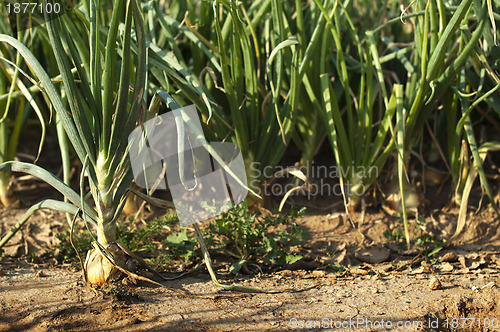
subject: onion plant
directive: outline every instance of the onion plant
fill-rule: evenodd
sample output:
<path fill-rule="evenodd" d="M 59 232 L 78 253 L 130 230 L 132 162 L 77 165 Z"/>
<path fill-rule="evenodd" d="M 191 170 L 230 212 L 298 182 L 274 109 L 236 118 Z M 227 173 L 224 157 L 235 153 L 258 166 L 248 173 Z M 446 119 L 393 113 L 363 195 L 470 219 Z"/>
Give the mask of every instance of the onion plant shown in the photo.
<path fill-rule="evenodd" d="M 375 101 L 375 85 L 374 81 L 375 67 L 371 49 L 362 44 L 357 30 L 348 12 L 339 2 L 323 4 L 318 1 L 313 2 L 320 13 L 317 18 L 311 44 L 306 51 L 306 57 L 319 53 L 316 70 L 309 72 L 306 67 L 300 69 L 300 76 L 310 99 L 325 125 L 336 162 L 340 181 L 345 199 L 346 207 L 352 210 L 358 206 L 362 197 L 377 178 L 380 170 L 393 150 L 385 146 L 390 124 L 397 108 L 394 96 L 389 102 L 385 112 L 377 112 Z M 341 38 L 343 33 L 348 35 L 352 44 L 347 45 Z M 348 46 L 351 50 L 350 56 L 345 53 Z M 342 115 L 345 108 L 345 116 Z"/>
<path fill-rule="evenodd" d="M 46 72 L 37 59 L 22 42 L 10 36 L 0 34 L 0 41 L 5 42 L 17 50 L 29 66 L 47 96 L 80 160 L 84 165 L 95 207 L 86 202 L 83 191 L 79 195 L 51 174 L 35 165 L 17 162 L 8 162 L 0 165 L 0 170 L 26 172 L 39 177 L 56 188 L 68 199 L 69 203 L 50 200 L 43 201 L 30 208 L 22 219 L 0 243 L 4 244 L 12 233 L 25 222 L 34 211 L 41 208 L 51 208 L 81 216 L 94 227 L 97 234 L 94 248 L 89 253 L 85 264 L 86 278 L 93 283 L 102 284 L 119 269 L 127 268 L 125 255 L 117 244 L 116 224 L 124 194 L 132 179 L 127 153 L 127 135 L 136 125 L 144 106 L 144 99 L 146 71 L 146 50 L 142 17 L 135 0 L 115 0 L 109 26 L 106 32 L 102 26 L 97 3 L 93 1 L 84 1 L 82 7 L 69 14 L 76 23 L 69 25 L 63 22 L 64 18 L 46 19 L 47 31 L 64 87 L 67 103 L 66 105 Z M 138 51 L 134 68 L 130 49 L 133 22 Z M 123 50 L 119 67 L 117 49 L 118 37 L 123 38 Z M 119 37 L 120 21 L 125 15 L 125 21 Z"/>
<path fill-rule="evenodd" d="M 480 38 L 487 44 L 493 41 L 488 24 L 488 1 L 463 1 L 456 7 L 449 7 L 439 0 L 416 1 L 416 12 L 411 14 L 414 18 L 414 47 L 411 61 L 403 54 L 396 57 L 407 69 L 408 75 L 405 86 L 394 86 L 394 91 L 399 91 L 398 106 L 401 110 L 398 125 L 398 139 L 390 141 L 389 146 L 398 146 L 398 179 L 403 203 L 405 199 L 405 189 L 408 184 L 407 173 L 410 152 L 421 136 L 426 123 L 433 112 L 437 112 L 438 107 L 444 103 L 447 107 L 439 109 L 446 113 L 449 125 L 448 139 L 450 158 L 455 184 L 458 177 L 458 153 L 462 136 L 462 128 L 472 110 L 465 112 L 457 124 L 456 106 L 448 108 L 455 93 L 463 97 L 465 92 L 458 82 L 462 72 L 471 70 L 470 60 L 476 61 Z M 378 55 L 376 34 L 391 24 L 398 24 L 396 18 L 367 33 L 367 39 L 371 47 L 385 106 L 389 110 L 390 106 L 383 69 Z M 409 236 L 406 215 L 406 205 L 402 204 L 406 237 L 409 244 Z M 394 45 L 397 41 L 384 37 L 384 43 Z M 471 22 L 475 23 L 473 32 L 469 31 L 467 25 Z M 398 54 L 401 50 L 393 46 L 393 53 Z M 473 146 L 472 137 L 468 135 L 467 140 Z M 488 192 L 488 183 L 482 182 Z"/>
<path fill-rule="evenodd" d="M 351 159 L 353 153 L 364 154 L 354 147 L 364 146 L 370 139 L 370 134 L 365 130 L 357 131 L 363 127 L 368 128 L 375 125 L 367 123 L 373 120 L 373 111 L 375 92 L 372 86 L 372 63 L 364 63 L 369 59 L 360 37 L 361 32 L 376 24 L 381 19 L 384 12 L 396 3 L 387 4 L 387 7 L 374 7 L 371 1 L 358 2 L 346 1 L 342 3 L 334 1 L 312 2 L 308 7 L 300 7 L 301 3 L 296 1 L 294 10 L 296 33 L 304 56 L 300 66 L 299 77 L 301 84 L 297 129 L 294 135 L 294 140 L 302 153 L 301 164 L 312 166 L 311 162 L 325 134 L 329 139 L 335 154 L 336 163 L 342 179 L 349 187 L 354 187 L 354 183 L 360 183 L 351 170 L 361 168 L 362 164 L 359 160 L 353 163 Z M 352 191 L 345 192 L 352 208 L 358 205 L 361 190 L 354 196 Z M 332 86 L 335 92 L 335 99 L 327 89 L 329 77 L 332 82 Z M 337 131 L 349 133 L 348 137 L 339 138 Z M 350 115 L 347 123 L 341 117 L 348 111 Z M 307 175 L 312 174 L 308 166 L 306 170 Z M 333 9 L 339 10 L 338 14 L 333 14 Z M 335 125 L 329 122 L 333 117 Z M 369 185 L 369 181 L 365 183 L 368 190 Z M 353 139 L 350 143 L 344 139 Z"/>

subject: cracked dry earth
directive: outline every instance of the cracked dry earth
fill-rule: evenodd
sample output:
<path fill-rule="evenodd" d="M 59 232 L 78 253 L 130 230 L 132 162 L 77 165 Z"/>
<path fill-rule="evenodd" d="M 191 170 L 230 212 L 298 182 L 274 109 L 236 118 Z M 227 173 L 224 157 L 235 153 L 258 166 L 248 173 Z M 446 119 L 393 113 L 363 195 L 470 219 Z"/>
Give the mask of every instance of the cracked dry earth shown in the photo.
<path fill-rule="evenodd" d="M 395 227 L 395 219 L 379 213 L 369 213 L 356 229 L 339 214 L 311 213 L 297 221 L 310 232 L 310 239 L 299 248 L 304 258 L 292 265 L 269 270 L 265 274 L 232 276 L 218 265 L 218 275 L 224 283 L 245 285 L 269 289 L 292 288 L 299 289 L 313 287 L 306 291 L 275 294 L 254 294 L 223 291 L 213 286 L 205 269 L 194 275 L 162 284 L 192 292 L 193 297 L 183 296 L 168 289 L 141 282 L 136 286 L 120 282 L 118 286 L 128 291 L 126 296 L 111 295 L 109 288 L 94 292 L 83 285 L 81 272 L 45 261 L 41 264 L 30 264 L 23 258 L 27 252 L 41 250 L 64 222 L 64 216 L 51 213 L 37 215 L 30 223 L 6 248 L 6 254 L 0 258 L 0 331 L 235 331 L 252 331 L 321 330 L 325 328 L 349 331 L 500 331 L 500 222 L 490 210 L 485 208 L 472 218 L 467 231 L 457 241 L 441 250 L 436 261 L 432 263 L 424 261 L 420 255 L 403 253 L 382 235 L 384 231 Z M 453 232 L 455 214 L 443 212 L 439 217 L 432 218 L 435 230 L 442 232 Z M 23 211 L 0 210 L 0 219 L 5 231 L 8 225 L 14 223 Z M 330 266 L 335 263 L 355 267 L 342 274 Z M 361 215 L 354 215 L 353 220 L 360 220 Z"/>

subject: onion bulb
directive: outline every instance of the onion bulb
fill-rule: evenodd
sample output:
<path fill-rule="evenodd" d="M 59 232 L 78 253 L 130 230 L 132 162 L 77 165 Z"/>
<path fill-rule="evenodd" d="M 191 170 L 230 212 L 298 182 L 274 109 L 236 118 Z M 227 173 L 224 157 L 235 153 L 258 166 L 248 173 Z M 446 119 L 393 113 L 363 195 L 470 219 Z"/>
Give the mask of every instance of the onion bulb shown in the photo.
<path fill-rule="evenodd" d="M 119 278 L 122 276 L 122 272 L 110 262 L 107 258 L 102 256 L 99 249 L 96 248 L 98 244 L 93 243 L 94 248 L 88 251 L 85 263 L 85 269 L 87 282 L 100 286 L 101 286 L 107 281 L 112 278 Z M 115 243 L 111 243 L 106 249 L 112 255 L 116 265 L 128 271 L 132 271 L 134 266 L 133 260 L 124 253 Z"/>

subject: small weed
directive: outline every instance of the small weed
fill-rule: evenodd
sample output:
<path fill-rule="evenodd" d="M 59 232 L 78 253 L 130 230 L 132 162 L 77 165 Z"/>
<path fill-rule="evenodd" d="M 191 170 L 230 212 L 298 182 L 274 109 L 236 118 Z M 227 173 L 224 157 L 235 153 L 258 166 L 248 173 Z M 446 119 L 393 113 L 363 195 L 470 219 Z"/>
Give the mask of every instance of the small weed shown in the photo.
<path fill-rule="evenodd" d="M 80 262 L 74 248 L 71 243 L 70 238 L 71 231 L 69 227 L 66 227 L 62 232 L 56 235 L 56 237 L 59 241 L 58 245 L 53 245 L 41 256 L 44 258 L 54 257 L 59 263 L 70 263 L 74 266 L 80 266 Z M 87 250 L 91 247 L 92 238 L 88 231 L 80 226 L 76 225 L 73 231 L 73 242 L 81 257 L 85 259 Z"/>
<path fill-rule="evenodd" d="M 425 225 L 426 221 L 424 217 L 419 217 L 417 220 L 417 226 L 414 231 L 414 240 L 410 241 L 418 248 L 420 254 L 424 257 L 425 261 L 432 263 L 436 260 L 436 255 L 442 248 L 443 240 L 438 240 L 433 236 L 425 232 Z M 402 228 L 397 228 L 394 233 L 389 230 L 385 231 L 383 234 L 386 238 L 392 241 L 397 242 L 399 247 L 402 249 L 406 246 L 404 231 Z"/>
<path fill-rule="evenodd" d="M 191 258 L 195 256 L 195 248 L 197 245 L 197 240 L 195 236 L 188 236 L 187 232 L 187 228 L 182 228 L 179 232 L 171 234 L 165 239 L 164 243 L 169 249 L 171 255 L 175 257 L 182 257 L 185 263 L 189 262 Z"/>
<path fill-rule="evenodd" d="M 336 273 L 342 274 L 348 271 L 349 269 L 348 267 L 343 265 L 339 263 L 335 263 L 333 264 L 329 264 L 328 266 L 333 269 Z"/>
<path fill-rule="evenodd" d="M 390 240 L 396 242 L 398 242 L 401 247 L 401 249 L 404 245 L 404 243 L 403 243 L 405 239 L 404 236 L 404 230 L 401 228 L 397 228 L 393 233 L 389 230 L 384 231 L 383 233 L 384 237 L 385 237 Z"/>
<path fill-rule="evenodd" d="M 197 257 L 197 253 L 195 249 L 197 245 L 197 240 L 195 236 L 188 236 L 188 228 L 182 228 L 177 231 L 175 229 L 178 219 L 175 215 L 167 215 L 149 222 L 143 227 L 135 228 L 131 219 L 118 224 L 118 234 L 120 239 L 127 247 L 133 251 L 144 249 L 148 249 L 154 254 L 146 260 L 155 269 L 163 270 L 169 268 L 179 262 L 188 263 L 193 258 Z"/>
<path fill-rule="evenodd" d="M 338 274 L 342 276 L 342 275 L 350 273 L 351 270 L 355 269 L 359 269 L 359 267 L 358 265 L 352 266 L 346 266 L 342 264 L 338 263 L 331 263 L 333 264 L 328 264 L 328 268 L 329 267 L 335 271 Z"/>
<path fill-rule="evenodd" d="M 430 234 L 424 232 L 425 218 L 421 217 L 416 221 L 419 226 L 419 236 L 415 239 L 415 244 L 423 249 L 421 253 L 422 253 L 425 259 L 430 262 L 435 262 L 436 258 L 435 255 L 442 249 L 443 241 L 437 239 L 433 236 L 429 235 Z"/>
<path fill-rule="evenodd" d="M 147 222 L 144 227 L 136 227 L 133 223 L 133 218 L 122 220 L 117 226 L 117 234 L 123 244 L 127 246 L 130 250 L 134 251 L 145 248 L 150 249 L 155 249 L 155 244 L 163 241 L 165 234 L 172 231 L 172 226 L 179 221 L 176 216 L 166 215 L 162 218 L 158 218 L 152 221 Z"/>
<path fill-rule="evenodd" d="M 30 263 L 34 264 L 41 263 L 41 257 L 38 256 L 34 253 L 29 253 L 27 257 L 27 262 Z"/>
<path fill-rule="evenodd" d="M 307 237 L 305 231 L 299 228 L 293 220 L 297 217 L 304 214 L 305 208 L 297 212 L 293 211 L 287 215 L 280 214 L 276 217 L 258 218 L 256 214 L 250 214 L 243 205 L 239 205 L 209 224 L 208 228 L 204 233 L 209 249 L 217 251 L 225 256 L 238 259 L 230 268 L 231 273 L 237 274 L 244 264 L 252 260 L 267 264 L 290 264 L 300 259 L 300 255 L 288 252 L 285 248 L 296 246 Z M 165 236 L 161 246 L 168 250 L 165 255 L 152 258 L 149 262 L 154 266 L 160 266 L 181 260 L 185 264 L 197 257 L 201 257 L 196 237 L 189 232 L 187 228 L 182 228 Z M 278 226 L 286 226 L 287 230 L 279 229 Z"/>
<path fill-rule="evenodd" d="M 210 247 L 239 260 L 231 266 L 230 271 L 236 275 L 246 261 L 253 259 L 265 264 L 277 264 L 281 265 L 293 263 L 302 258 L 300 254 L 291 253 L 285 249 L 296 246 L 308 237 L 307 233 L 302 229 L 298 227 L 294 219 L 305 214 L 305 207 L 297 212 L 293 209 L 289 214 L 285 215 L 278 213 L 276 217 L 268 217 L 260 218 L 255 214 L 249 214 L 244 205 L 239 205 L 209 225 L 209 230 L 207 237 Z M 277 228 L 281 226 L 286 226 L 287 229 Z"/>

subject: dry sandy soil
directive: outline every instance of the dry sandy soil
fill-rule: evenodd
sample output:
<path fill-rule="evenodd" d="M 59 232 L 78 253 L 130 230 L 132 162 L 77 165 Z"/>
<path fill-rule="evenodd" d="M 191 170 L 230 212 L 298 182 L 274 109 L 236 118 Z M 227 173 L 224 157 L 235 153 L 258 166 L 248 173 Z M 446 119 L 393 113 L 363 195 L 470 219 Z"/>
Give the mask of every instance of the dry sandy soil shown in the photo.
<path fill-rule="evenodd" d="M 345 331 L 380 331 L 393 329 L 400 331 L 500 331 L 500 222 L 489 208 L 484 208 L 473 216 L 466 232 L 456 242 L 445 246 L 434 263 L 427 263 L 418 252 L 404 252 L 384 237 L 383 232 L 397 227 L 396 218 L 377 212 L 367 213 L 364 219 L 359 212 L 353 216 L 353 224 L 340 212 L 330 214 L 313 209 L 297 222 L 310 232 L 310 240 L 300 246 L 303 259 L 291 265 L 270 270 L 263 274 L 234 276 L 219 267 L 218 274 L 224 283 L 247 285 L 268 289 L 292 288 L 305 291 L 274 294 L 241 293 L 224 291 L 213 286 L 206 270 L 171 282 L 160 282 L 166 286 L 189 291 L 193 296 L 182 295 L 169 289 L 141 282 L 134 286 L 128 279 L 94 292 L 83 284 L 81 273 L 72 267 L 58 265 L 51 261 L 32 264 L 25 258 L 27 253 L 42 251 L 65 222 L 64 216 L 48 212 L 40 213 L 7 245 L 5 255 L 0 258 L 0 331 L 143 331 L 156 330 L 201 331 L 245 331 L 318 330 L 329 328 Z M 429 232 L 440 237 L 454 231 L 456 215 L 450 212 L 431 210 L 427 216 Z M 18 219 L 24 210 L 4 210 L 0 211 L 1 234 Z M 343 274 L 330 267 L 334 263 L 356 267 Z M 118 296 L 109 290 L 121 290 Z"/>

